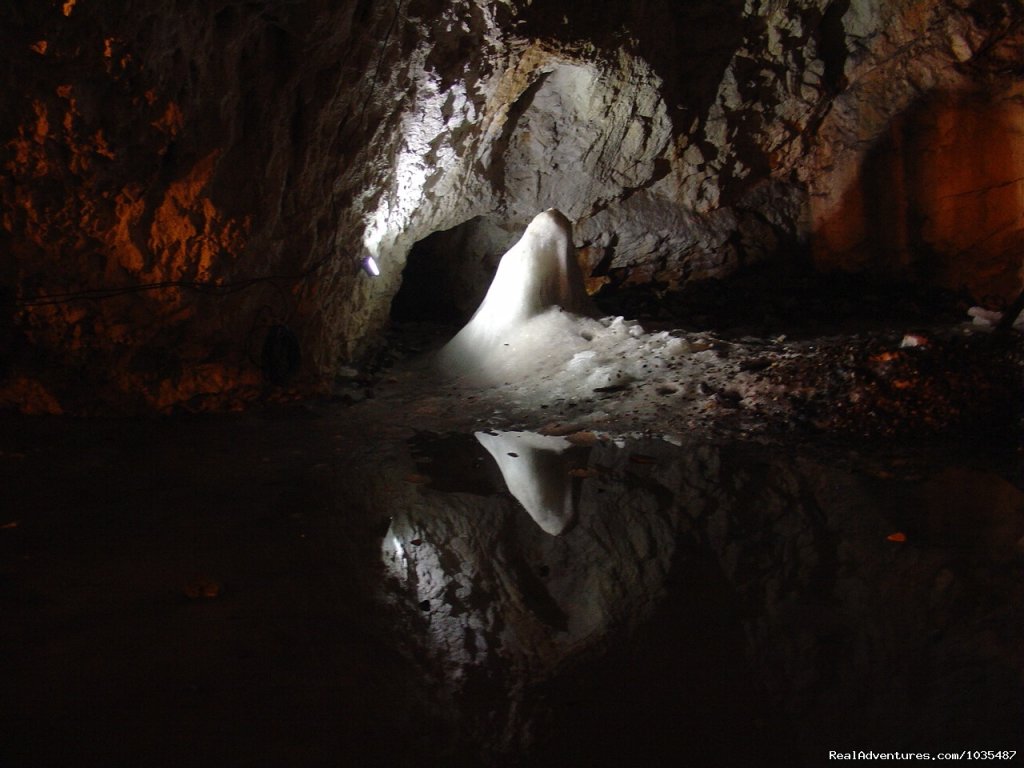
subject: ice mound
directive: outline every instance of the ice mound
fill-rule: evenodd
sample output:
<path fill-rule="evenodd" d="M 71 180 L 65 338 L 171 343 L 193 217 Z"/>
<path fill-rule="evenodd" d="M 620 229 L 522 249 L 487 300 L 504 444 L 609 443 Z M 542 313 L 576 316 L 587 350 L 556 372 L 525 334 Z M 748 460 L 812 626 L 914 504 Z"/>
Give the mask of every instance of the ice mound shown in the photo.
<path fill-rule="evenodd" d="M 521 239 L 502 258 L 488 292 L 472 319 L 439 353 L 436 364 L 446 373 L 478 385 L 519 384 L 542 389 L 552 396 L 573 397 L 624 387 L 670 364 L 666 361 L 685 352 L 686 343 L 665 333 L 648 335 L 638 323 L 614 316 L 597 320 L 574 255 L 571 224 L 562 214 L 552 208 L 534 217 Z"/>
<path fill-rule="evenodd" d="M 482 373 L 491 361 L 491 351 L 496 347 L 508 345 L 524 324 L 552 307 L 561 307 L 569 312 L 586 315 L 593 311 L 584 287 L 582 274 L 575 259 L 571 225 L 564 215 L 553 208 L 535 216 L 520 239 L 502 258 L 486 295 L 477 311 L 467 324 L 441 351 L 438 362 L 441 368 L 451 373 Z"/>

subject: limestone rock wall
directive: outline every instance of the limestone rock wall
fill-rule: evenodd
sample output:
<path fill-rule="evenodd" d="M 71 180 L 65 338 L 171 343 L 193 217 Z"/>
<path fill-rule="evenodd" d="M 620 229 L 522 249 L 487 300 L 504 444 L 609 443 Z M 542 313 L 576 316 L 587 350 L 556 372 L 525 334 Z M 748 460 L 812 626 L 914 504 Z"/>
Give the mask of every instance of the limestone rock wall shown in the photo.
<path fill-rule="evenodd" d="M 411 248 L 432 234 L 481 221 L 488 233 L 516 232 L 539 210 L 555 205 L 574 220 L 582 261 L 598 280 L 682 282 L 728 274 L 758 260 L 790 257 L 808 245 L 822 267 L 871 268 L 1005 298 L 1018 290 L 1020 163 L 1018 81 L 1023 59 L 1020 5 L 1002 0 L 831 0 L 624 3 L 596 0 L 566 6 L 549 0 L 458 0 L 191 2 L 64 0 L 0 8 L 4 47 L 0 120 L 0 256 L 3 362 L 0 402 L 32 411 L 88 410 L 97 404 L 146 409 L 226 407 L 260 396 L 270 379 L 298 392 L 328 388 L 337 365 L 365 353 L 384 324 Z M 263 348 L 273 328 L 289 329 L 286 349 Z M 367 254 L 379 260 L 383 275 L 372 281 L 359 268 Z"/>
<path fill-rule="evenodd" d="M 957 2 L 952 4 L 916 3 L 879 4 L 879 15 L 871 15 L 869 4 L 858 10 L 858 24 L 846 33 L 851 53 L 844 65 L 844 87 L 822 119 L 808 160 L 799 171 L 811 195 L 811 229 L 816 263 L 827 267 L 866 268 L 933 282 L 999 302 L 1021 290 L 1021 234 L 1022 158 L 1020 95 L 1022 11 L 1018 4 Z"/>

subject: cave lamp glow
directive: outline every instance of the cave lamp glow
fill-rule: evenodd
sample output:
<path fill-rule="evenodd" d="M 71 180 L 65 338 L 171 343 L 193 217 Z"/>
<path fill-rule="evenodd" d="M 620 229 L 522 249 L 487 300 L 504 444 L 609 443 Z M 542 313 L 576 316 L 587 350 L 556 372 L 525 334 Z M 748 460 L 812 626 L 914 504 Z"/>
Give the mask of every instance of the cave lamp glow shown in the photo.
<path fill-rule="evenodd" d="M 368 255 L 363 259 L 362 266 L 365 272 L 372 277 L 380 277 L 380 269 L 378 263 L 372 255 Z"/>
<path fill-rule="evenodd" d="M 363 262 L 363 269 L 372 276 L 380 275 L 373 269 L 383 255 L 388 255 L 412 228 L 427 199 L 428 188 L 436 195 L 444 195 L 446 187 L 443 180 L 457 164 L 458 154 L 446 137 L 454 136 L 465 120 L 475 120 L 475 111 L 462 83 L 446 85 L 434 73 L 424 73 L 417 81 L 415 104 L 403 115 L 400 131 L 401 140 L 396 150 L 393 166 L 393 175 L 387 189 L 371 203 L 376 207 L 367 221 L 362 243 L 370 257 Z"/>

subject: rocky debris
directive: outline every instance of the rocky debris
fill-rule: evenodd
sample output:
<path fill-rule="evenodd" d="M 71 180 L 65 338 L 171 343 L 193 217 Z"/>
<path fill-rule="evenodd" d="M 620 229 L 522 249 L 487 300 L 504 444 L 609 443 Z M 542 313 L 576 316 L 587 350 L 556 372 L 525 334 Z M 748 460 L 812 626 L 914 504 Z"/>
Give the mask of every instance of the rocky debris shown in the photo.
<path fill-rule="evenodd" d="M 650 360 L 616 383 L 588 387 L 568 369 L 561 373 L 554 369 L 496 383 L 484 391 L 464 382 L 436 382 L 438 398 L 472 406 L 462 416 L 482 413 L 494 427 L 517 428 L 540 424 L 623 433 L 654 434 L 672 440 L 695 429 L 765 439 L 772 436 L 819 433 L 865 439 L 951 435 L 1010 442 L 1020 439 L 1022 414 L 1019 394 L 1024 383 L 1024 342 L 1019 337 L 1005 338 L 977 332 L 968 325 L 932 328 L 908 334 L 883 329 L 841 333 L 815 338 L 733 336 L 677 330 L 638 337 L 638 349 L 656 350 L 637 360 Z M 454 406 L 441 409 L 454 417 Z"/>
<path fill-rule="evenodd" d="M 780 361 L 769 369 L 768 379 L 789 402 L 793 416 L 818 429 L 871 438 L 885 438 L 897 435 L 961 434 L 1011 440 L 1020 433 L 1022 411 L 1018 395 L 1022 387 L 1021 344 L 1017 342 L 1011 359 L 1006 356 L 1006 345 L 985 335 L 979 336 L 966 332 L 936 335 L 926 343 L 903 344 L 891 336 L 833 339 L 817 344 L 806 358 L 793 358 Z"/>

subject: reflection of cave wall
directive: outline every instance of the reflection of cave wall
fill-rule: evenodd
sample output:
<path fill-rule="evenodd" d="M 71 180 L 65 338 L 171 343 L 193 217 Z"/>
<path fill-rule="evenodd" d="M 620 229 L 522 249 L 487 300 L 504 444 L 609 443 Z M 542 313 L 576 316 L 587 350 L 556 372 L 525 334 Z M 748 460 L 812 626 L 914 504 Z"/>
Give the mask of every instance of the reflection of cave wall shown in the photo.
<path fill-rule="evenodd" d="M 1020 589 L 1012 569 L 1024 528 L 1024 494 L 995 475 L 962 468 L 909 477 L 859 472 L 818 457 L 795 457 L 750 445 L 721 448 L 706 442 L 677 446 L 646 439 L 617 448 L 602 442 L 572 457 L 580 486 L 577 524 L 558 537 L 545 533 L 515 501 L 473 478 L 485 467 L 444 459 L 457 453 L 448 447 L 423 464 L 397 452 L 384 465 L 352 465 L 337 481 L 338 506 L 391 515 L 379 549 L 389 579 L 374 586 L 403 622 L 400 644 L 436 680 L 439 698 L 460 709 L 470 738 L 496 750 L 540 749 L 535 765 L 623 765 L 639 749 L 662 755 L 721 739 L 723 748 L 748 756 L 767 746 L 787 749 L 794 765 L 816 765 L 835 740 L 887 742 L 891 749 L 923 748 L 941 738 L 1012 738 L 1020 718 L 1016 608 Z M 893 531 L 904 531 L 909 544 L 886 540 Z M 730 729 L 746 725 L 742 743 Z M 417 483 L 402 482 L 416 466 Z M 634 739 L 609 738 L 627 731 Z"/>
<path fill-rule="evenodd" d="M 859 171 L 835 205 L 819 205 L 816 211 L 815 253 L 823 265 L 859 265 L 904 277 L 916 278 L 967 291 L 976 297 L 1012 298 L 1020 289 L 1024 236 L 1024 109 L 1016 98 L 990 100 L 979 94 L 942 94 L 928 99 L 895 118 L 868 155 Z"/>

